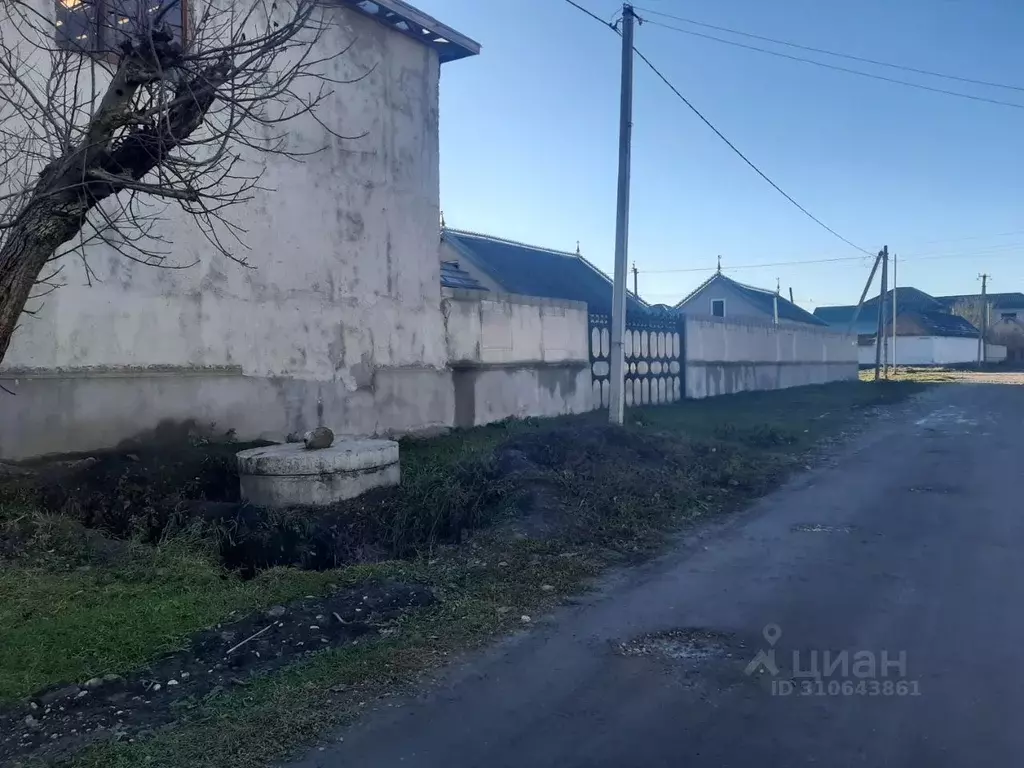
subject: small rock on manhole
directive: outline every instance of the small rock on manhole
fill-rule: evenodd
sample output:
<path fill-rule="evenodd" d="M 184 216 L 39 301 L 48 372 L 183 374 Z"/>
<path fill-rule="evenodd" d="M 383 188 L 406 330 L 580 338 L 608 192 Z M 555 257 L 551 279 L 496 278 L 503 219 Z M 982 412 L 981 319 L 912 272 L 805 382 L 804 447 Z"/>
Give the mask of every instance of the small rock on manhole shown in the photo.
<path fill-rule="evenodd" d="M 713 630 L 699 629 L 676 629 L 661 632 L 645 634 L 616 645 L 614 650 L 620 655 L 630 657 L 661 657 L 673 660 L 702 661 L 710 658 L 728 656 L 731 642 L 730 636 Z"/>
<path fill-rule="evenodd" d="M 853 526 L 845 525 L 830 525 L 814 523 L 803 523 L 792 526 L 792 531 L 797 532 L 834 533 L 853 533 Z"/>

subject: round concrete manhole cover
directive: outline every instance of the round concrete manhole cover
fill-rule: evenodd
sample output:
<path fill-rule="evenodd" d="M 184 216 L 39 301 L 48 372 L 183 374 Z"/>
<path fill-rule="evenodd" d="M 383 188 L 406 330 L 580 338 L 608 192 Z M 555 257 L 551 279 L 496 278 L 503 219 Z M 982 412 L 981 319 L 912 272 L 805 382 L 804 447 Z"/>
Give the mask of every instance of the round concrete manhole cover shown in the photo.
<path fill-rule="evenodd" d="M 730 656 L 731 652 L 732 639 L 730 635 L 712 630 L 687 628 L 644 634 L 615 645 L 615 651 L 620 655 L 628 657 L 658 657 L 673 660 L 699 661 Z"/>

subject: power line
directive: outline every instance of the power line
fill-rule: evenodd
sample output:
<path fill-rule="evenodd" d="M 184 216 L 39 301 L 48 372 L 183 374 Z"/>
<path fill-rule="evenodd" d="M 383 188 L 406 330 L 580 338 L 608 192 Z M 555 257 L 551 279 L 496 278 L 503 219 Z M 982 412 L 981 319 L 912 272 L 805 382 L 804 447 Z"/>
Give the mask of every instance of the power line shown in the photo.
<path fill-rule="evenodd" d="M 814 222 L 840 240 L 855 249 L 869 256 L 874 255 L 852 242 L 824 223 L 800 204 L 780 187 L 749 159 L 690 102 L 658 69 L 641 51 L 634 47 L 633 49 L 637 56 L 672 90 L 674 94 L 740 158 L 763 179 L 792 204 Z"/>
<path fill-rule="evenodd" d="M 967 259 L 979 256 L 985 256 L 989 258 L 1015 255 L 1015 253 L 996 253 L 996 251 L 1024 251 L 1024 243 L 1011 243 L 985 247 L 980 249 L 948 253 L 931 253 L 900 255 L 900 262 L 908 261 L 954 258 L 961 259 Z M 837 257 L 829 258 L 800 260 L 732 265 L 726 267 L 729 271 L 743 269 L 753 269 L 783 266 L 797 266 L 851 261 L 861 261 L 863 257 Z M 704 273 L 716 271 L 717 266 L 704 266 L 706 267 L 654 270 L 638 270 L 642 274 L 659 274 Z"/>
<path fill-rule="evenodd" d="M 935 93 L 987 103 L 1019 109 L 1024 109 L 1024 104 L 1017 103 L 945 89 L 853 69 L 810 59 L 718 37 L 704 33 L 654 21 L 647 21 L 652 25 L 677 32 L 725 44 L 790 60 L 810 64 L 828 69 Z"/>
<path fill-rule="evenodd" d="M 907 66 L 870 58 L 843 53 L 801 44 L 698 21 L 684 17 L 650 9 L 641 9 L 649 13 L 693 25 L 807 51 L 904 71 L 983 86 L 1024 92 L 1024 86 L 1019 86 L 976 79 Z"/>
<path fill-rule="evenodd" d="M 854 257 L 843 257 L 820 259 L 802 260 L 749 264 L 743 264 L 726 267 L 730 270 L 771 267 L 853 261 L 861 261 L 863 257 L 858 256 Z M 657 270 L 639 270 L 644 274 L 663 274 L 686 273 L 715 271 L 716 267 L 711 267 L 710 271 L 706 266 L 701 268 L 688 268 Z"/>
<path fill-rule="evenodd" d="M 565 0 L 573 7 L 597 21 L 603 25 L 612 29 L 617 30 L 614 24 L 605 20 L 583 7 L 572 0 Z"/>

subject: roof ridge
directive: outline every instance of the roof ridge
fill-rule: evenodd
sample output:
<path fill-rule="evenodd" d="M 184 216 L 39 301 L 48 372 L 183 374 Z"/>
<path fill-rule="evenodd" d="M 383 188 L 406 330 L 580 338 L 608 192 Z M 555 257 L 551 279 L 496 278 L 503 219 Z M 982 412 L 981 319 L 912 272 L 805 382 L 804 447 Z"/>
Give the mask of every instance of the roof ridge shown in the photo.
<path fill-rule="evenodd" d="M 713 280 L 717 277 L 726 277 L 717 271 L 702 282 L 694 289 L 673 306 L 677 309 L 706 287 Z"/>
<path fill-rule="evenodd" d="M 527 248 L 533 250 L 555 254 L 573 258 L 583 258 L 582 255 L 572 252 L 559 250 L 531 244 L 506 238 L 503 238 L 479 232 L 458 229 L 449 227 L 444 227 L 441 234 L 450 233 L 457 236 L 462 235 L 479 238 L 495 242 Z"/>

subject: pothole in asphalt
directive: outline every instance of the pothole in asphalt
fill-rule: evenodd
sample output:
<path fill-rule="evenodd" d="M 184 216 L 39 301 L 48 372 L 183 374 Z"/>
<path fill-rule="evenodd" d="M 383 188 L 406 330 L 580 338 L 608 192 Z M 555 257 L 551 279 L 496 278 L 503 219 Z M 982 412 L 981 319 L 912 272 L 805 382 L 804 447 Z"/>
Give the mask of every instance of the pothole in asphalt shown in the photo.
<path fill-rule="evenodd" d="M 854 527 L 847 525 L 829 525 L 817 523 L 800 523 L 792 526 L 791 531 L 796 532 L 827 533 L 843 533 L 848 534 L 854 532 Z"/>
<path fill-rule="evenodd" d="M 632 657 L 659 657 L 671 660 L 699 661 L 732 656 L 731 649 L 735 644 L 731 635 L 713 630 L 694 628 L 684 628 L 644 634 L 615 645 L 615 652 L 621 656 Z"/>

